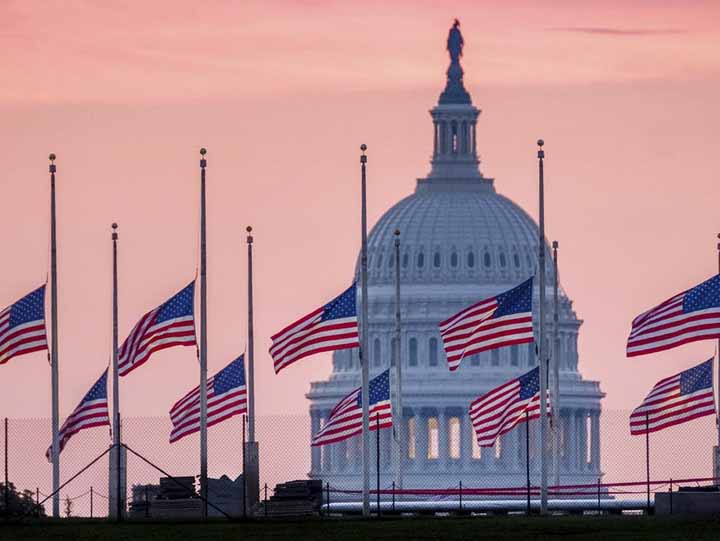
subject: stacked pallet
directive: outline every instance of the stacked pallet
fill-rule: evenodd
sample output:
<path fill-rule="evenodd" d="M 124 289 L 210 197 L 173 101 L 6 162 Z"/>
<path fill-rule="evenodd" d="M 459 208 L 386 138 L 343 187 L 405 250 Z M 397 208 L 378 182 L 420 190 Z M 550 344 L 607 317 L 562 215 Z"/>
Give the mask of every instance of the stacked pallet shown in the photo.
<path fill-rule="evenodd" d="M 261 502 L 258 515 L 266 515 L 273 518 L 279 518 L 305 516 L 313 515 L 319 512 L 322 501 L 322 482 L 318 480 L 298 480 L 277 484 L 273 494 L 267 502 Z"/>

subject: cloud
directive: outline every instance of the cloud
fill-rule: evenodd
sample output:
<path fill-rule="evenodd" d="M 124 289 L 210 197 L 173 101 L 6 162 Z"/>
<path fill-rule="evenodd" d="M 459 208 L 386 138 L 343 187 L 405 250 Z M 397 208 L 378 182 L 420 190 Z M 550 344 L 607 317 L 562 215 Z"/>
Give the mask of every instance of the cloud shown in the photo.
<path fill-rule="evenodd" d="M 659 35 L 666 35 L 685 34 L 689 31 L 685 29 L 661 28 L 649 28 L 645 29 L 639 28 L 630 28 L 594 27 L 567 27 L 563 28 L 551 28 L 552 31 L 576 33 L 597 35 L 618 36 L 636 36 Z"/>

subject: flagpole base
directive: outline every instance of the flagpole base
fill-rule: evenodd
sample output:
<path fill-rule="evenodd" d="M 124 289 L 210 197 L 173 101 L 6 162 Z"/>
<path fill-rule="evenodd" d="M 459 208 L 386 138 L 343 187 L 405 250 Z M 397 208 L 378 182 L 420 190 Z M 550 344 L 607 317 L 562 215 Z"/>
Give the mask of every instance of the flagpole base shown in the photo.
<path fill-rule="evenodd" d="M 259 446 L 258 442 L 246 442 L 244 450 L 245 454 L 245 463 L 244 482 L 246 483 L 247 513 L 251 516 L 259 503 L 260 499 L 259 466 Z"/>
<path fill-rule="evenodd" d="M 118 506 L 118 491 L 117 487 L 118 475 L 118 448 L 113 446 L 108 454 L 109 458 L 108 514 L 110 519 L 119 520 L 125 519 L 127 515 L 127 453 L 124 447 L 121 448 L 120 457 L 120 491 L 119 489 L 120 502 Z"/>

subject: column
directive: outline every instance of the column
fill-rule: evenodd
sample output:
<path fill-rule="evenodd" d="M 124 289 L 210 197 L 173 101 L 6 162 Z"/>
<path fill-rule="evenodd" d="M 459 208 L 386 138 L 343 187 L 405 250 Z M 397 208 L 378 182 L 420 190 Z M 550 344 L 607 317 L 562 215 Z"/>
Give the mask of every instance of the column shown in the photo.
<path fill-rule="evenodd" d="M 474 121 L 472 124 L 472 154 L 475 155 L 477 154 L 476 145 L 476 124 Z"/>
<path fill-rule="evenodd" d="M 566 408 L 561 409 L 561 419 L 563 435 L 563 452 L 561 466 L 561 471 L 566 472 L 570 470 L 571 461 L 571 440 L 570 411 Z"/>
<path fill-rule="evenodd" d="M 331 451 L 332 445 L 325 445 L 321 447 L 322 451 L 322 469 L 323 473 L 328 474 L 331 470 Z M 326 423 L 330 413 L 328 409 L 327 410 L 323 412 L 323 417 Z"/>
<path fill-rule="evenodd" d="M 579 455 L 579 466 L 581 471 L 587 471 L 587 453 L 588 448 L 587 433 L 587 410 L 582 410 L 580 410 L 579 421 L 580 438 L 579 439 L 580 444 Z"/>
<path fill-rule="evenodd" d="M 316 475 L 320 472 L 321 464 L 321 447 L 311 447 L 311 474 Z M 311 437 L 314 437 L 320 429 L 320 413 L 316 410 L 311 410 L 310 414 L 311 416 Z"/>
<path fill-rule="evenodd" d="M 591 415 L 591 468 L 594 473 L 600 473 L 600 411 L 593 411 Z"/>
<path fill-rule="evenodd" d="M 460 445 L 461 467 L 463 471 L 469 471 L 471 467 L 470 465 L 473 461 L 472 454 L 473 447 L 472 442 L 474 435 L 473 429 L 469 415 L 465 412 L 462 412 L 460 416 Z"/>
<path fill-rule="evenodd" d="M 439 154 L 438 143 L 438 122 L 434 120 L 433 125 L 433 132 L 434 130 L 433 139 L 433 153 L 435 157 Z"/>
<path fill-rule="evenodd" d="M 423 471 L 427 463 L 428 451 L 428 421 L 429 417 L 425 410 L 421 410 L 416 417 L 416 450 L 415 469 L 418 470 Z"/>
<path fill-rule="evenodd" d="M 439 471 L 447 473 L 449 460 L 449 419 L 446 410 L 442 408 L 438 410 L 437 418 L 438 428 L 438 455 Z"/>

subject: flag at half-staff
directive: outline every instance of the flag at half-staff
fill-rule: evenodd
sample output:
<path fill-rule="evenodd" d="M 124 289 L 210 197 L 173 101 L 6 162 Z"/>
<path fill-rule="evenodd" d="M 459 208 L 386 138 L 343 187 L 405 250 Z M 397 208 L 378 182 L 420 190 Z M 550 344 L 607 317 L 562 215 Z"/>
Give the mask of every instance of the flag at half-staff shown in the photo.
<path fill-rule="evenodd" d="M 339 442 L 362 433 L 362 391 L 359 387 L 346 396 L 332 409 L 329 417 L 320 431 L 312 438 L 311 446 L 319 446 Z M 392 427 L 392 410 L 390 396 L 390 373 L 388 369 L 369 381 L 369 408 L 370 430 L 374 430 Z"/>
<path fill-rule="evenodd" d="M 720 275 L 716 275 L 708 280 L 669 299 L 634 318 L 627 344 L 627 357 L 647 354 L 670 349 L 695 341 L 720 338 Z"/>
<path fill-rule="evenodd" d="M 104 426 L 110 426 L 110 422 L 108 410 L 107 383 L 107 368 L 100 377 L 86 394 L 74 410 L 67 418 L 60 429 L 58 438 L 59 442 L 59 453 L 63 450 L 69 439 L 74 435 L 83 430 L 95 427 Z M 46 458 L 51 461 L 52 445 L 46 450 Z"/>
<path fill-rule="evenodd" d="M 45 286 L 43 285 L 20 299 L 10 306 L 0 312 L 0 364 L 4 364 L 12 358 L 38 351 L 48 349 L 44 312 Z"/>
<path fill-rule="evenodd" d="M 244 355 L 241 355 L 207 381 L 207 426 L 211 427 L 236 415 L 246 414 L 247 410 L 247 402 Z M 173 427 L 170 436 L 170 444 L 200 430 L 200 387 L 197 386 L 174 405 L 170 411 L 170 416 Z"/>
<path fill-rule="evenodd" d="M 196 340 L 194 322 L 194 281 L 164 303 L 144 315 L 132 330 L 126 339 L 120 347 L 118 367 L 119 375 L 124 376 L 147 361 L 154 352 L 174 346 L 196 346 Z"/>
<path fill-rule="evenodd" d="M 654 432 L 701 417 L 715 414 L 715 408 L 713 386 L 713 360 L 711 359 L 673 376 L 660 380 L 637 408 L 632 413 L 630 417 L 630 429 L 632 435 L 641 435 Z"/>
<path fill-rule="evenodd" d="M 439 324 L 440 332 L 447 358 L 449 370 L 453 371 L 457 369 L 464 358 L 483 351 L 533 341 L 532 295 L 533 291 L 533 279 L 531 278 L 510 290 L 493 297 L 483 300 L 465 309 Z"/>
<path fill-rule="evenodd" d="M 498 437 L 511 430 L 520 423 L 535 419 L 540 417 L 540 379 L 539 366 L 528 372 L 501 385 L 478 398 L 470 404 L 469 413 L 479 447 L 486 447 L 494 445 Z M 548 411 L 550 410 L 548 399 Z"/>
<path fill-rule="evenodd" d="M 358 321 L 356 305 L 356 284 L 353 285 L 333 300 L 293 323 L 271 337 L 272 343 L 269 351 L 274 361 L 274 368 L 276 373 L 298 360 L 316 353 L 359 347 Z"/>

